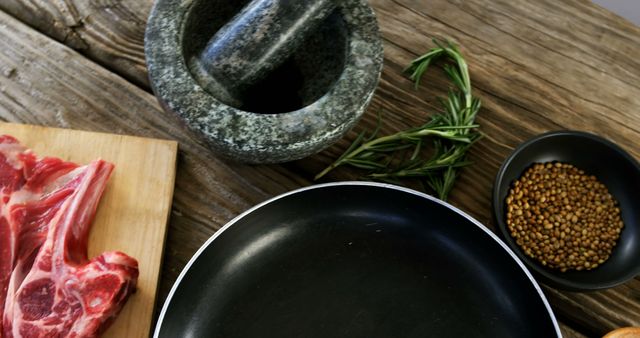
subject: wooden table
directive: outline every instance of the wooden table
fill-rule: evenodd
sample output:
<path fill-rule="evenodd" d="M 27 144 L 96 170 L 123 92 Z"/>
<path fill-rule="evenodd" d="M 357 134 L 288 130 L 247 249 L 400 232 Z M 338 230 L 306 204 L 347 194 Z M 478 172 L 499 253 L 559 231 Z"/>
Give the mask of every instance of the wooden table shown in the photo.
<path fill-rule="evenodd" d="M 374 125 L 376 111 L 383 109 L 386 113 L 382 133 L 420 124 L 439 107 L 435 97 L 445 91 L 449 83 L 440 72 L 430 72 L 423 87 L 416 91 L 401 71 L 410 60 L 431 47 L 430 37 L 447 37 L 460 44 L 469 64 L 476 95 L 482 99 L 484 107 L 477 118 L 483 132 L 488 135 L 471 150 L 470 157 L 476 164 L 463 172 L 449 200 L 491 228 L 490 193 L 493 179 L 500 164 L 516 145 L 533 135 L 551 130 L 574 129 L 595 132 L 616 142 L 636 157 L 640 156 L 640 28 L 586 0 L 427 0 L 372 0 L 384 39 L 385 64 L 380 84 L 370 109 L 356 130 Z M 327 150 L 307 159 L 281 165 L 250 166 L 224 160 L 213 154 L 159 106 L 149 89 L 143 55 L 143 35 L 152 0 L 51 1 L 43 0 L 1 0 L 0 6 L 0 120 L 179 140 L 180 151 L 176 186 L 158 302 L 159 307 L 180 271 L 199 246 L 227 221 L 258 202 L 289 190 L 312 184 L 312 176 L 340 154 L 355 136 L 355 131 Z M 567 337 L 598 336 L 614 328 L 640 324 L 640 279 L 636 278 L 621 286 L 604 291 L 585 293 L 564 292 L 544 287 Z M 357 172 L 339 168 L 325 179 L 331 181 L 357 178 Z"/>

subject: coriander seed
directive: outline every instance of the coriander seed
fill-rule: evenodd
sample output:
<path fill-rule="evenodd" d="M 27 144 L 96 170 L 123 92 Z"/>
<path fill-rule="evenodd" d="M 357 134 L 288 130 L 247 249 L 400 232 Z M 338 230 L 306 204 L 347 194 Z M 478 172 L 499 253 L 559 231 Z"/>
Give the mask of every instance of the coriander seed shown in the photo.
<path fill-rule="evenodd" d="M 544 265 L 564 272 L 573 269 L 580 271 L 593 269 L 602 264 L 608 259 L 619 237 L 623 226 L 618 203 L 603 184 L 594 175 L 589 175 L 572 165 L 558 162 L 533 164 L 513 185 L 506 199 L 507 207 L 507 224 L 510 234 L 527 255 L 537 260 Z"/>

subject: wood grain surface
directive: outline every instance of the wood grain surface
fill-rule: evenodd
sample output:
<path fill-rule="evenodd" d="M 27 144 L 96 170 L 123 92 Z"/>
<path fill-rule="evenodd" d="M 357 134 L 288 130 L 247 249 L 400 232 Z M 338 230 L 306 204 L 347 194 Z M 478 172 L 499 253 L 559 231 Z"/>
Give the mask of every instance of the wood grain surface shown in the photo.
<path fill-rule="evenodd" d="M 89 241 L 89 258 L 94 257 L 106 251 L 121 251 L 137 259 L 139 264 L 138 290 L 129 299 L 118 318 L 103 336 L 113 338 L 127 337 L 134 338 L 148 338 L 151 328 L 169 214 L 174 186 L 177 149 L 177 142 L 136 137 L 7 123 L 0 123 L 0 133 L 14 136 L 24 145 L 30 148 L 40 157 L 51 156 L 81 164 L 100 158 L 116 165 L 100 203 L 92 228 Z"/>
<path fill-rule="evenodd" d="M 478 119 L 485 137 L 471 151 L 472 167 L 464 170 L 451 196 L 451 202 L 491 227 L 490 191 L 498 167 L 515 146 L 531 136 L 550 130 L 575 129 L 593 132 L 612 140 L 639 159 L 640 113 L 640 29 L 586 0 L 553 1 L 499 0 L 372 0 L 384 41 L 385 63 L 379 87 L 367 114 L 348 136 L 322 153 L 303 160 L 281 165 L 249 166 L 226 161 L 212 154 L 168 113 L 161 110 L 148 90 L 142 54 L 143 30 L 139 22 L 147 17 L 151 1 L 84 1 L 4 0 L 0 7 L 33 28 L 24 26 L 8 15 L 0 15 L 0 40 L 8 47 L 0 51 L 0 118 L 5 120 L 173 139 L 180 142 L 178 175 L 161 283 L 160 303 L 182 267 L 200 244 L 229 219 L 256 203 L 285 191 L 312 183 L 311 178 L 345 149 L 358 130 L 374 126 L 376 111 L 384 113 L 383 134 L 421 123 L 439 107 L 435 96 L 446 92 L 448 83 L 441 73 L 432 70 L 417 92 L 402 71 L 410 60 L 431 47 L 431 36 L 447 37 L 460 44 L 469 64 L 475 93 L 484 103 Z M 575 293 L 544 288 L 568 336 L 598 336 L 618 327 L 640 325 L 640 281 L 636 279 L 619 287 L 599 292 Z M 340 168 L 329 175 L 327 181 L 358 178 L 358 172 Z M 69 32 L 78 13 L 83 20 L 81 27 Z M 83 43 L 71 42 L 74 33 Z"/>
<path fill-rule="evenodd" d="M 27 1 L 13 0 L 1 0 L 0 9 L 27 23 L 56 40 L 65 44 L 104 65 L 133 82 L 144 87 L 148 86 L 144 56 L 143 42 L 147 16 L 152 4 L 150 0 L 108 0 L 86 1 L 59 0 L 55 1 L 43 0 L 31 0 Z"/>

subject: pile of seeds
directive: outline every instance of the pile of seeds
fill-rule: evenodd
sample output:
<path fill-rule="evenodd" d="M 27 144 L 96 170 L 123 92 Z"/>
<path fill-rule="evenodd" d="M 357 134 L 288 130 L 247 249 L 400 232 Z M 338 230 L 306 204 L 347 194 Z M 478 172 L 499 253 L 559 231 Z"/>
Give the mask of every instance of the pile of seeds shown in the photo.
<path fill-rule="evenodd" d="M 572 165 L 560 163 L 546 163 L 533 165 L 515 182 L 507 197 L 507 225 L 512 236 L 527 255 L 539 261 L 544 265 L 564 271 L 571 269 L 586 270 L 593 269 L 608 259 L 623 227 L 620 211 L 615 200 L 604 185 L 597 180 L 595 176 L 590 176 Z"/>

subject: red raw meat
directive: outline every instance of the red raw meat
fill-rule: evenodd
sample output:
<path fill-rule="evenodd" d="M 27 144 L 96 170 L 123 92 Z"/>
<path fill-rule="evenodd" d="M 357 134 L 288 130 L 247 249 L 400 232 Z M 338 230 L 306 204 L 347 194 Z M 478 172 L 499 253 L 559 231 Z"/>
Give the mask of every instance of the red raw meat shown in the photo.
<path fill-rule="evenodd" d="M 13 193 L 21 189 L 26 181 L 32 165 L 36 162 L 35 157 L 27 149 L 19 144 L 13 137 L 7 136 L 0 136 L 0 313 L 4 313 L 3 312 L 9 281 L 18 252 L 18 240 L 20 228 L 18 223 L 14 222 L 9 215 L 10 214 L 8 206 Z M 2 324 L 0 320 L 0 332 L 2 332 Z"/>
<path fill-rule="evenodd" d="M 91 223 L 101 196 L 113 168 L 112 164 L 99 160 L 82 167 L 58 159 L 46 158 L 38 161 L 12 138 L 0 139 L 0 154 L 5 154 L 5 166 L 0 165 L 0 191 L 2 195 L 0 221 L 7 224 L 5 233 L 0 222 L 0 243 L 2 261 L 0 268 L 0 285 L 4 290 L 0 304 L 5 304 L 0 337 L 9 338 L 97 337 L 109 324 L 135 289 L 138 273 L 136 260 L 119 252 L 107 252 L 90 261 L 87 257 L 87 242 Z M 13 151 L 7 156 L 2 147 L 6 143 L 21 149 L 21 152 Z M 11 252 L 5 255 L 5 242 L 11 244 Z M 6 270 L 12 271 L 7 285 Z M 10 257 L 11 264 L 6 263 L 3 257 Z"/>

